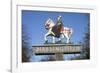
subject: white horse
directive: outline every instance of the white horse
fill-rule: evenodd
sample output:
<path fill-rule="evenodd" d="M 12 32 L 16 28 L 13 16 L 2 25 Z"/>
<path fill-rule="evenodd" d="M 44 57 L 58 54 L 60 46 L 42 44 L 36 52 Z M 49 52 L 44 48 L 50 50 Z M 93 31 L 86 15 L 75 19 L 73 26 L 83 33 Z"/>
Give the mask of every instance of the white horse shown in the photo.
<path fill-rule="evenodd" d="M 55 26 L 55 25 L 53 21 L 49 18 L 45 23 L 45 28 L 49 31 L 45 34 L 44 38 L 46 43 L 48 41 L 47 36 L 52 36 L 53 38 L 53 42 L 51 43 L 55 43 L 55 41 L 56 33 L 52 31 L 53 27 L 56 27 Z M 66 38 L 67 39 L 66 42 L 67 43 L 71 42 L 70 41 L 71 36 L 73 32 L 73 29 L 71 28 L 66 27 L 62 27 L 60 31 L 60 36 L 59 40 L 63 39 L 61 38 Z M 56 28 L 54 28 L 54 29 L 55 29 Z"/>

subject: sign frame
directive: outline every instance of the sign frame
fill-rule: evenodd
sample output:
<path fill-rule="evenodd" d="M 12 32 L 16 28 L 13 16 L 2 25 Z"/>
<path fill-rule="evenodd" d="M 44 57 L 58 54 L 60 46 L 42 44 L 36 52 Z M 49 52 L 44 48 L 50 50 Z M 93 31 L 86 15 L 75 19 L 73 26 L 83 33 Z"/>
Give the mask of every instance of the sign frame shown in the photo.
<path fill-rule="evenodd" d="M 38 70 L 43 71 L 48 71 L 56 69 L 63 69 L 61 70 L 68 68 L 66 69 L 73 68 L 80 68 L 80 66 L 83 68 L 91 67 L 96 66 L 97 61 L 96 63 L 97 58 L 95 46 L 96 46 L 96 41 L 94 37 L 95 37 L 96 33 L 95 30 L 96 32 L 96 23 L 97 25 L 96 18 L 96 8 L 91 6 L 86 6 L 76 5 L 72 5 L 56 4 L 47 4 L 35 3 L 34 5 L 34 2 L 29 3 L 21 1 L 18 0 L 17 2 L 16 0 L 11 2 L 11 16 L 12 32 L 11 30 L 12 36 L 12 44 L 11 48 L 12 46 L 11 53 L 12 51 L 11 60 L 11 69 L 12 73 L 27 72 L 37 72 Z M 90 56 L 91 56 L 90 60 L 85 60 L 69 61 L 62 61 L 58 62 L 60 61 L 52 62 L 44 62 L 46 63 L 42 62 L 38 63 L 37 62 L 31 63 L 22 63 L 21 60 L 21 49 L 20 51 L 21 45 L 21 28 L 20 24 L 21 20 L 20 18 L 21 14 L 20 12 L 22 9 L 26 9 L 31 10 L 35 9 L 36 10 L 44 10 L 48 11 L 52 9 L 54 9 L 54 11 L 59 11 L 61 8 L 61 11 L 65 11 L 80 12 L 89 12 L 91 14 L 90 21 L 91 25 L 90 28 L 91 26 L 90 32 L 91 36 L 90 37 L 90 43 L 91 52 Z"/>

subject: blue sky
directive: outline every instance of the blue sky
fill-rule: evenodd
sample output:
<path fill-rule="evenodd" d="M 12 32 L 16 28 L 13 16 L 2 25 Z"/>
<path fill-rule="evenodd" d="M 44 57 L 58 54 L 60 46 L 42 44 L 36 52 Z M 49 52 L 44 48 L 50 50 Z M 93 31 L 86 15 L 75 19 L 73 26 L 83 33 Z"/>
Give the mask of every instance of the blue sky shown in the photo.
<path fill-rule="evenodd" d="M 73 29 L 74 31 L 74 32 L 71 39 L 72 42 L 77 43 L 83 40 L 84 34 L 86 30 L 87 25 L 90 21 L 90 14 L 88 13 L 81 13 L 77 12 L 79 13 L 71 12 L 58 12 L 38 11 L 26 10 L 22 10 L 22 27 L 25 27 L 26 30 L 24 31 L 29 34 L 27 35 L 30 37 L 31 41 L 30 40 L 30 45 L 39 44 L 43 44 L 44 42 L 44 35 L 48 32 L 45 28 L 44 25 L 46 21 L 48 18 L 49 16 L 54 22 L 55 24 L 57 20 L 57 16 L 61 15 L 62 17 L 62 21 L 65 27 L 69 27 Z"/>

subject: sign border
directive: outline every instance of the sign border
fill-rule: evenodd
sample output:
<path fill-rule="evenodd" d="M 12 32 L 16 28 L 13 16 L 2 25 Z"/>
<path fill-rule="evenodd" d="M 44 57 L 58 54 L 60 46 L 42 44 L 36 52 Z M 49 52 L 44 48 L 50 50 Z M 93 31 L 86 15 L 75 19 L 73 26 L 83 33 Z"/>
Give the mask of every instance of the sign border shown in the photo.
<path fill-rule="evenodd" d="M 96 21 L 96 8 L 94 7 L 88 7 L 87 5 L 86 9 L 83 5 L 83 7 L 79 5 L 80 6 L 75 6 L 67 5 L 69 6 L 65 5 L 63 8 L 63 6 L 58 4 L 59 5 L 55 4 L 58 6 L 53 6 L 51 3 L 51 6 L 39 5 L 17 5 L 16 3 L 14 9 L 12 6 L 14 6 L 12 3 L 11 7 L 11 18 L 12 22 L 11 20 L 12 27 L 11 25 L 12 29 L 11 32 L 12 38 L 11 47 L 12 45 L 11 53 L 12 51 L 11 57 L 12 61 L 11 59 L 11 69 L 13 73 L 16 72 L 18 72 L 23 71 L 21 72 L 28 71 L 38 71 L 38 68 L 42 71 L 43 70 L 53 70 L 57 67 L 59 69 L 67 69 L 64 66 L 68 65 L 69 67 L 67 68 L 72 68 L 72 66 L 79 68 L 81 67 L 79 66 L 84 66 L 81 68 L 86 68 L 84 67 L 88 68 L 86 67 L 96 66 L 96 51 L 94 50 L 96 43 L 95 39 L 94 39 L 96 32 L 95 34 L 96 28 L 95 30 L 96 25 L 94 24 L 98 23 Z M 90 56 L 92 57 L 93 55 L 93 58 L 89 60 L 73 61 L 75 62 L 69 61 L 62 61 L 52 62 L 48 62 L 42 63 L 44 62 L 36 63 L 38 62 L 30 63 L 21 63 L 21 59 L 20 56 L 22 55 L 18 54 L 22 52 L 18 50 L 20 49 L 19 48 L 21 47 L 21 38 L 19 39 L 21 32 L 19 33 L 20 30 L 18 30 L 22 27 L 19 26 L 20 22 L 20 20 L 18 16 L 21 14 L 18 13 L 20 9 L 18 7 L 38 7 L 42 8 L 41 7 L 45 9 L 45 8 L 49 9 L 51 8 L 52 10 L 52 8 L 56 9 L 54 8 L 61 9 L 59 8 L 64 9 L 68 8 L 69 10 L 71 9 L 76 10 L 80 10 L 78 11 L 82 10 L 84 13 L 84 10 L 90 11 L 91 16 L 91 20 L 93 20 L 92 22 L 90 21 L 92 25 L 90 26 L 91 28 L 90 27 L 90 32 L 92 35 L 90 37 L 90 44 L 92 44 L 91 48 L 93 49 L 92 54 Z M 39 66 L 39 67 L 32 67 L 34 66 Z M 34 70 L 32 69 L 30 68 L 34 68 Z M 68 62 L 67 64 L 65 63 Z M 27 68 L 29 67 L 30 69 Z M 15 12 L 17 13 L 14 13 Z M 93 41 L 95 42 L 92 42 Z M 30 65 L 31 64 L 33 65 Z M 87 65 L 84 65 L 85 64 Z M 44 66 L 41 66 L 42 65 Z"/>

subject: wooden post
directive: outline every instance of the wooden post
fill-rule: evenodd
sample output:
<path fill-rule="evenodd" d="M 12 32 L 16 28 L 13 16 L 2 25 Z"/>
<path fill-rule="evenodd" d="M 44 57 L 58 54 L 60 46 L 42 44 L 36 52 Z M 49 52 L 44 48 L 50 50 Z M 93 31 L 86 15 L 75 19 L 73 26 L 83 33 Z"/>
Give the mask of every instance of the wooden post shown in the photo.
<path fill-rule="evenodd" d="M 65 59 L 63 57 L 63 53 L 55 53 L 55 57 L 57 61 Z"/>

